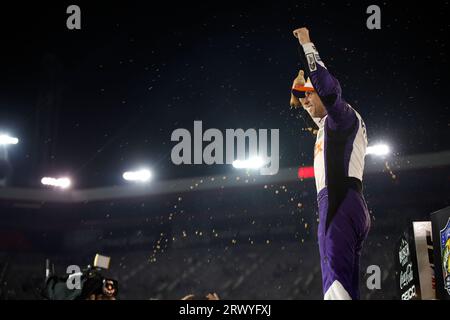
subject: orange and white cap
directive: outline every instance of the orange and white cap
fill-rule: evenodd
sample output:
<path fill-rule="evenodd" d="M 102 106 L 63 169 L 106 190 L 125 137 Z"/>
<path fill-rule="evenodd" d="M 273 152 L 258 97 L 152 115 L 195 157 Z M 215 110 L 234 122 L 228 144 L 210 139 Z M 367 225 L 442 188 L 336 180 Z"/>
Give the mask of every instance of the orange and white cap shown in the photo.
<path fill-rule="evenodd" d="M 293 95 L 300 98 L 300 97 L 304 97 L 305 92 L 311 92 L 315 91 L 315 90 L 309 77 L 308 77 L 307 81 L 302 85 L 298 84 L 294 84 L 293 88 L 292 86 L 292 91 Z"/>

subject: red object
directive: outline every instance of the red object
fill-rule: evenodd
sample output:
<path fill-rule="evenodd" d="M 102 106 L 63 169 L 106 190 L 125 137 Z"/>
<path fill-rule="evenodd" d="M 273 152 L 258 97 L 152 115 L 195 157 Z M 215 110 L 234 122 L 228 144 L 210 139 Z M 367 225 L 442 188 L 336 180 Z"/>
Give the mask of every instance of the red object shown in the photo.
<path fill-rule="evenodd" d="M 298 174 L 298 178 L 301 179 L 307 179 L 314 178 L 314 168 L 311 166 L 307 167 L 299 167 Z"/>

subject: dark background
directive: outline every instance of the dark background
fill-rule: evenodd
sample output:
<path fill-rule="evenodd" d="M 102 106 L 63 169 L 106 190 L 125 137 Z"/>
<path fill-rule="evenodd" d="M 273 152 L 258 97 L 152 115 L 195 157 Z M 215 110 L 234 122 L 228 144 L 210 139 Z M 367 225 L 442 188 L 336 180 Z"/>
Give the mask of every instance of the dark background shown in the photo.
<path fill-rule="evenodd" d="M 158 180 L 200 177 L 205 179 L 217 173 L 226 176 L 237 172 L 228 166 L 175 166 L 170 162 L 171 134 L 176 128 L 187 128 L 192 133 L 194 120 L 202 120 L 205 128 L 280 128 L 280 168 L 312 164 L 314 138 L 306 130 L 300 111 L 289 110 L 289 90 L 300 65 L 297 42 L 291 30 L 306 25 L 326 65 L 341 82 L 345 99 L 362 115 L 368 129 L 369 145 L 383 140 L 392 146 L 393 153 L 386 159 L 388 167 L 404 156 L 449 150 L 448 57 L 448 2 L 432 1 L 418 5 L 411 2 L 378 1 L 322 2 L 317 1 L 265 2 L 180 2 L 154 3 L 138 1 L 122 3 L 76 1 L 82 11 L 82 31 L 69 31 L 66 27 L 66 6 L 75 3 L 63 1 L 57 4 L 43 2 L 2 4 L 0 11 L 0 129 L 20 138 L 20 143 L 8 149 L 13 170 L 9 186 L 38 189 L 41 176 L 69 174 L 74 181 L 74 189 L 122 185 L 121 172 L 139 165 L 149 165 Z M 177 299 L 189 293 L 202 294 L 215 290 L 224 299 L 322 299 L 321 282 L 317 242 L 316 192 L 313 180 L 204 191 L 188 190 L 178 193 L 119 200 L 66 204 L 0 198 L 0 299 L 35 299 L 42 283 L 45 258 L 51 258 L 61 274 L 69 264 L 88 265 L 97 252 L 112 256 L 111 275 L 119 280 L 121 299 Z M 361 296 L 366 299 L 398 299 L 395 278 L 395 242 L 413 220 L 428 220 L 430 213 L 449 205 L 449 165 L 405 171 L 388 170 L 365 175 L 364 191 L 372 219 L 372 229 L 364 247 L 361 265 Z M 365 285 L 367 265 L 378 264 L 382 271 L 382 290 L 368 290 Z M 371 3 L 381 6 L 382 30 L 366 29 L 366 9 Z"/>
<path fill-rule="evenodd" d="M 11 184 L 22 186 L 38 186 L 41 176 L 67 174 L 71 175 L 77 188 L 120 184 L 122 171 L 143 164 L 151 167 L 159 180 L 229 171 L 229 166 L 175 166 L 170 162 L 171 134 L 175 128 L 186 128 L 193 132 L 193 120 L 203 120 L 203 128 L 280 128 L 280 167 L 312 163 L 312 138 L 302 130 L 304 123 L 299 117 L 300 112 L 289 110 L 289 89 L 299 67 L 298 44 L 291 30 L 306 25 L 327 66 L 342 84 L 344 97 L 365 118 L 370 143 L 384 140 L 391 144 L 396 155 L 448 150 L 448 71 L 448 22 L 446 16 L 447 3 L 438 1 L 419 6 L 410 2 L 377 1 L 373 2 L 350 1 L 340 2 L 297 1 L 209 3 L 205 2 L 153 3 L 130 1 L 125 4 L 106 2 L 77 2 L 82 12 L 82 30 L 70 31 L 66 27 L 68 1 L 52 5 L 42 1 L 38 3 L 2 4 L 0 27 L 2 45 L 0 64 L 0 128 L 21 138 L 20 144 L 9 151 L 15 171 Z M 366 9 L 370 3 L 379 5 L 382 13 L 382 30 L 368 30 Z"/>

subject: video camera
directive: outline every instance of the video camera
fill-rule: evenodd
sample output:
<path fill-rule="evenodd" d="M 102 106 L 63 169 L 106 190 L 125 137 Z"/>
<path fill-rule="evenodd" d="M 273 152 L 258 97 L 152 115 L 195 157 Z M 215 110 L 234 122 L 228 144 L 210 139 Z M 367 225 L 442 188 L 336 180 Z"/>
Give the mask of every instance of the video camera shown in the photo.
<path fill-rule="evenodd" d="M 97 296 L 100 295 L 107 298 L 112 299 L 116 298 L 118 291 L 118 282 L 115 280 L 107 278 L 102 275 L 102 272 L 109 269 L 110 257 L 108 257 L 97 254 L 95 257 L 93 266 L 88 265 L 87 267 L 79 272 L 75 272 L 63 277 L 54 275 L 54 267 L 47 258 L 46 263 L 46 270 L 45 285 L 42 293 L 45 299 L 52 300 L 87 300 L 93 295 Z"/>

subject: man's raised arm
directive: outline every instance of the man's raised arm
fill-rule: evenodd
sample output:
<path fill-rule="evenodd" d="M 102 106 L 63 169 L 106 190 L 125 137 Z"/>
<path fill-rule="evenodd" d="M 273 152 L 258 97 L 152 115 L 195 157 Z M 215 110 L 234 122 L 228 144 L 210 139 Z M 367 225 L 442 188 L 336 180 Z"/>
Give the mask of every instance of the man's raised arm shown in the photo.
<path fill-rule="evenodd" d="M 346 102 L 342 98 L 342 94 L 341 87 L 337 79 L 328 71 L 320 57 L 316 48 L 310 39 L 308 28 L 301 28 L 293 31 L 294 35 L 299 41 L 303 48 L 310 73 L 310 78 L 315 90 L 321 99 L 327 111 L 329 118 L 329 124 L 332 129 L 345 129 L 351 126 L 354 122 L 356 118 L 355 114 Z"/>

